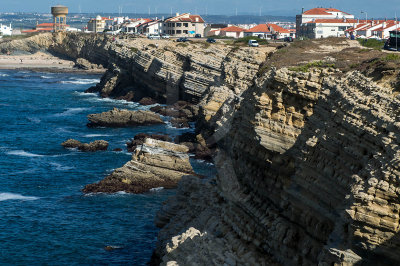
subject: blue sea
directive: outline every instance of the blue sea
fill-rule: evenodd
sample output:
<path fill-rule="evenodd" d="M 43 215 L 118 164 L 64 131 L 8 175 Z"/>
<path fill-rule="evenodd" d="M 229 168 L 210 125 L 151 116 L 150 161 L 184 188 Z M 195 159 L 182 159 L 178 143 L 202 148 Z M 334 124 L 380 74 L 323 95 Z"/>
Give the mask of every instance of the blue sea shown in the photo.
<path fill-rule="evenodd" d="M 109 110 L 115 107 L 133 110 L 150 108 L 136 103 L 99 98 L 97 94 L 86 94 L 82 92 L 99 81 L 100 76 L 96 75 L 69 73 L 45 73 L 11 70 L 0 70 L 0 265 L 146 265 L 154 249 L 158 231 L 153 222 L 156 213 L 167 198 L 175 193 L 175 190 L 161 190 L 157 192 L 135 195 L 125 193 L 84 195 L 80 190 L 87 184 L 99 181 L 131 159 L 131 154 L 127 153 L 125 143 L 139 132 L 168 134 L 174 137 L 190 129 L 175 129 L 168 125 L 164 125 L 130 128 L 86 128 L 87 115 Z M 104 152 L 86 153 L 65 149 L 59 144 L 70 138 L 74 138 L 84 142 L 89 142 L 99 138 L 110 142 L 109 150 Z M 213 175 L 214 171 L 212 165 L 196 160 L 190 160 L 197 173 L 205 175 Z M 104 250 L 106 246 L 118 247 L 111 251 Z M 113 152 L 114 148 L 122 148 L 124 152 Z"/>

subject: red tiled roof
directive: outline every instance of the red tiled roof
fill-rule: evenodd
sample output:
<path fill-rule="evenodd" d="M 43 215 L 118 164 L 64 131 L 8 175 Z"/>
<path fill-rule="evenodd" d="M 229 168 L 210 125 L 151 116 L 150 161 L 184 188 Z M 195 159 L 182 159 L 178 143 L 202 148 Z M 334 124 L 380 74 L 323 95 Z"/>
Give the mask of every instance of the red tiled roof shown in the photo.
<path fill-rule="evenodd" d="M 204 23 L 204 22 L 203 18 L 199 15 L 191 15 L 187 13 L 185 13 L 178 16 L 170 18 L 164 21 L 169 22 L 189 22 L 196 23 L 194 22 L 200 23 Z M 198 21 L 196 21 L 196 19 L 197 17 Z"/>
<path fill-rule="evenodd" d="M 36 31 L 51 31 L 54 29 L 52 28 L 37 28 Z"/>
<path fill-rule="evenodd" d="M 20 31 L 23 33 L 28 33 L 39 32 L 36 30 L 32 29 L 30 30 L 26 30 Z"/>
<path fill-rule="evenodd" d="M 358 23 L 358 20 L 354 19 L 345 19 L 347 20 L 339 19 L 316 19 L 313 21 L 305 22 L 308 23 Z"/>
<path fill-rule="evenodd" d="M 267 25 L 271 31 L 274 30 L 275 32 L 284 33 L 290 33 L 290 31 L 279 26 L 275 24 L 267 24 Z"/>
<path fill-rule="evenodd" d="M 220 30 L 220 31 L 229 32 L 242 32 L 246 31 L 245 29 L 235 26 L 229 26 L 231 27 L 227 27 Z"/>
<path fill-rule="evenodd" d="M 43 23 L 36 25 L 36 28 L 52 27 L 54 27 L 54 23 Z"/>
<path fill-rule="evenodd" d="M 334 8 L 314 8 L 309 10 L 308 10 L 303 13 L 303 14 L 308 15 L 331 15 L 331 14 L 327 12 L 340 12 L 344 14 L 351 15 L 347 13 Z"/>
<path fill-rule="evenodd" d="M 260 24 L 246 31 L 247 32 L 251 32 L 255 33 L 260 32 L 269 33 L 270 31 L 270 30 L 266 24 Z"/>

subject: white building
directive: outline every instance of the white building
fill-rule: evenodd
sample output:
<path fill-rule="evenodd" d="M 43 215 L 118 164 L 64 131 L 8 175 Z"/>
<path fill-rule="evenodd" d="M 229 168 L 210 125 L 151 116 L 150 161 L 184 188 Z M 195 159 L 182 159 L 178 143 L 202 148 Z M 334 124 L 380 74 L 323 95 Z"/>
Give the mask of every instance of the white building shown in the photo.
<path fill-rule="evenodd" d="M 244 37 L 244 32 L 245 34 L 246 29 L 241 28 L 236 26 L 231 26 L 221 29 L 220 30 L 219 35 L 225 37 L 237 38 L 241 38 Z"/>
<path fill-rule="evenodd" d="M 326 37 L 339 35 L 337 32 L 339 31 L 344 33 L 343 28 L 339 29 L 336 27 L 347 27 L 350 20 L 354 20 L 354 15 L 350 14 L 334 8 L 315 8 L 305 11 L 303 11 L 301 15 L 296 15 L 296 35 L 299 37 L 318 38 L 316 37 L 312 37 L 313 35 Z M 316 22 L 317 21 L 320 23 L 329 23 L 332 25 L 326 25 L 326 29 L 323 25 L 308 25 Z M 319 34 L 313 34 L 310 32 L 311 28 L 315 29 L 318 27 Z M 342 25 L 338 24 L 339 20 L 348 24 Z M 335 32 L 332 31 L 332 27 L 335 28 Z M 331 20 L 329 21 L 323 21 L 325 20 Z"/>
<path fill-rule="evenodd" d="M 0 36 L 11 36 L 13 32 L 11 24 L 9 26 L 2 24 L 0 24 Z"/>
<path fill-rule="evenodd" d="M 301 28 L 301 32 L 298 36 L 310 38 L 312 39 L 316 38 L 339 37 L 346 37 L 346 31 L 351 28 L 357 25 L 358 21 L 354 19 L 317 19 L 312 21 L 302 24 Z"/>

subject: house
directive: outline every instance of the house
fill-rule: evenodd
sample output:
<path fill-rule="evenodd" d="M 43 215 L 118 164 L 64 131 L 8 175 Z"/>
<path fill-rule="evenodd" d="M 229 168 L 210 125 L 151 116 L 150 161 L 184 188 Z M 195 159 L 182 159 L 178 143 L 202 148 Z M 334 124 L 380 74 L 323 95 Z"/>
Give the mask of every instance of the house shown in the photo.
<path fill-rule="evenodd" d="M 146 19 L 141 18 L 137 19 L 132 19 L 128 20 L 128 22 L 123 23 L 121 27 L 122 31 L 123 32 L 132 34 L 133 33 L 141 33 L 139 30 L 138 26 L 142 25 L 143 26 L 152 21 L 151 19 Z"/>
<path fill-rule="evenodd" d="M 271 39 L 272 37 L 272 33 L 270 29 L 267 24 L 260 24 L 256 26 L 247 30 L 244 32 L 244 36 L 253 36 L 266 39 Z"/>
<path fill-rule="evenodd" d="M 346 37 L 346 30 L 355 26 L 359 21 L 355 19 L 317 19 L 312 21 L 302 24 L 301 29 L 301 36 L 313 39 L 314 38 L 340 37 Z"/>
<path fill-rule="evenodd" d="M 187 13 L 181 14 L 177 13 L 175 17 L 168 18 L 164 21 L 163 26 L 163 33 L 178 37 L 189 36 L 193 36 L 197 34 L 204 35 L 205 23 L 203 19 L 200 15 L 194 15 Z"/>
<path fill-rule="evenodd" d="M 235 26 L 231 26 L 224 28 L 220 30 L 220 34 L 218 35 L 225 37 L 240 38 L 244 37 L 244 34 L 246 30 L 242 28 Z"/>
<path fill-rule="evenodd" d="M 160 34 L 162 33 L 162 29 L 163 23 L 162 21 L 158 19 L 159 20 L 153 20 L 147 21 L 143 23 L 138 25 L 136 28 L 138 33 L 147 35 L 152 34 Z"/>
<path fill-rule="evenodd" d="M 42 24 L 37 24 L 35 28 L 34 29 L 26 30 L 21 31 L 21 33 L 30 33 L 47 32 L 53 32 L 54 30 L 54 23 L 40 23 Z M 66 26 L 65 30 L 68 31 L 71 29 L 69 25 L 66 25 Z"/>
<path fill-rule="evenodd" d="M 310 31 L 312 27 L 316 28 L 316 25 L 308 25 L 308 23 L 312 23 L 318 21 L 322 22 L 322 20 L 344 20 L 342 21 L 354 20 L 354 15 L 345 12 L 334 8 L 314 8 L 306 11 L 302 10 L 302 14 L 296 16 L 296 33 L 297 37 L 306 37 L 311 38 L 312 35 Z M 324 33 L 321 33 L 315 35 L 327 37 L 325 36 L 325 31 L 320 29 L 320 33 L 322 30 Z M 339 28 L 335 28 L 335 32 L 336 34 Z M 342 25 L 335 24 L 339 27 L 342 27 Z M 329 36 L 334 35 L 330 33 Z M 331 27 L 332 25 L 326 26 Z"/>
<path fill-rule="evenodd" d="M 204 35 L 202 36 L 214 36 L 219 35 L 221 29 L 224 28 L 228 27 L 228 25 L 226 24 L 210 24 L 206 26 L 204 30 Z"/>
<path fill-rule="evenodd" d="M 11 23 L 9 26 L 1 24 L 0 25 L 0 39 L 2 35 L 3 36 L 11 36 L 13 32 L 11 25 Z"/>
<path fill-rule="evenodd" d="M 87 28 L 89 32 L 96 32 L 94 33 L 100 32 L 104 32 L 104 31 L 106 28 L 106 20 L 102 18 L 102 17 L 98 15 L 96 18 L 92 19 L 91 18 L 87 24 Z"/>
<path fill-rule="evenodd" d="M 270 30 L 273 39 L 282 39 L 286 37 L 290 37 L 290 32 L 289 30 L 282 27 L 278 25 L 274 24 L 267 24 L 267 26 Z"/>
<path fill-rule="evenodd" d="M 356 38 L 374 38 L 387 39 L 390 35 L 390 31 L 396 30 L 400 28 L 400 22 L 392 20 L 368 20 L 357 24 L 353 27 L 349 28 L 346 32 L 349 36 L 353 36 Z"/>

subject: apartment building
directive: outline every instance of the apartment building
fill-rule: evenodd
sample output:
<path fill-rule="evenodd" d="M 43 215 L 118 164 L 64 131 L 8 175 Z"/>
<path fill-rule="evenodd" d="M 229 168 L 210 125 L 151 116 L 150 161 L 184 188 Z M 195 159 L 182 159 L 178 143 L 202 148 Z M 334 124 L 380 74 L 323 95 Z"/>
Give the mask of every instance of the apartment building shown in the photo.
<path fill-rule="evenodd" d="M 178 12 L 175 17 L 167 18 L 163 23 L 163 33 L 166 34 L 179 37 L 192 36 L 199 34 L 202 36 L 204 35 L 205 23 L 203 19 L 200 15 L 192 15 L 189 13 L 180 14 Z"/>

